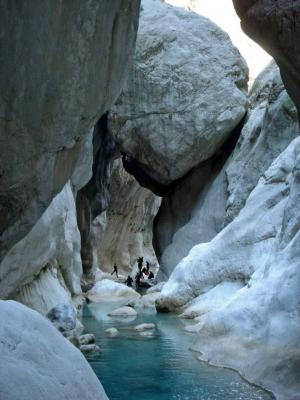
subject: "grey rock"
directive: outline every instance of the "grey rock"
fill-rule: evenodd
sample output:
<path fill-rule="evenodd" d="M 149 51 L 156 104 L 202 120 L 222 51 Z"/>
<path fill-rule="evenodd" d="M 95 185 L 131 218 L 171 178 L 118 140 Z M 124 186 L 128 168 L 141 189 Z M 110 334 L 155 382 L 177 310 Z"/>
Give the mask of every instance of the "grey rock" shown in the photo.
<path fill-rule="evenodd" d="M 76 325 L 76 312 L 74 308 L 69 304 L 60 304 L 55 307 L 51 309 L 47 315 L 47 317 L 60 332 L 69 331 L 75 329 Z"/>
<path fill-rule="evenodd" d="M 85 345 L 80 345 L 80 351 L 84 352 L 85 353 L 89 353 L 98 352 L 100 351 L 100 347 L 95 344 L 83 344 Z"/>
<path fill-rule="evenodd" d="M 95 343 L 95 338 L 94 334 L 83 334 L 85 335 L 80 335 L 79 337 L 80 345 L 84 345 L 91 344 Z"/>
<path fill-rule="evenodd" d="M 247 66 L 237 50 L 233 46 L 227 34 L 209 20 L 194 13 L 170 6 L 158 0 L 143 0 L 140 20 L 134 65 L 124 90 L 110 114 L 109 124 L 110 130 L 123 151 L 141 163 L 140 168 L 158 182 L 167 185 L 181 177 L 201 162 L 211 157 L 222 145 L 245 114 L 247 107 L 246 93 L 248 74 Z"/>
<path fill-rule="evenodd" d="M 23 400 L 27 399 L 36 400 L 55 400 L 59 399 L 70 400 L 104 400 L 108 399 L 99 381 L 83 355 L 57 331 L 49 321 L 38 313 L 14 301 L 0 301 L 0 320 L 6 322 L 0 324 L 0 384 L 1 400 Z"/>
<path fill-rule="evenodd" d="M 25 236 L 48 206 L 55 195 L 60 192 L 73 173 L 84 138 L 99 119 L 115 101 L 119 94 L 131 60 L 136 34 L 140 2 L 136 0 L 97 1 L 93 0 L 86 2 L 75 0 L 72 5 L 56 0 L 50 2 L 30 3 L 0 0 L 0 46 L 2 50 L 0 57 L 0 125 L 2 154 L 0 164 L 0 211 L 1 239 L 0 260 L 12 246 Z"/>

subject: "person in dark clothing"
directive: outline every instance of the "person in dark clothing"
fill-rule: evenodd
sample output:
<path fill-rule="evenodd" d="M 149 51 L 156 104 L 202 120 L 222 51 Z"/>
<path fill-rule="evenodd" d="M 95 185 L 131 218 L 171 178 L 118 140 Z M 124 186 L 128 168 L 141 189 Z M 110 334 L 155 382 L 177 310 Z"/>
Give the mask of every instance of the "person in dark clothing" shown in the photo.
<path fill-rule="evenodd" d="M 133 280 L 130 275 L 128 275 L 127 280 L 125 282 L 127 286 L 132 287 Z"/>
<path fill-rule="evenodd" d="M 114 264 L 112 273 L 110 274 L 113 275 L 115 273 L 118 279 L 118 268 L 116 264 Z"/>
<path fill-rule="evenodd" d="M 139 272 L 141 273 L 142 271 L 143 261 L 143 257 L 139 257 L 137 260 Z"/>
<path fill-rule="evenodd" d="M 136 287 L 136 288 L 140 287 L 141 272 L 140 274 L 139 271 L 136 275 L 135 279 Z"/>

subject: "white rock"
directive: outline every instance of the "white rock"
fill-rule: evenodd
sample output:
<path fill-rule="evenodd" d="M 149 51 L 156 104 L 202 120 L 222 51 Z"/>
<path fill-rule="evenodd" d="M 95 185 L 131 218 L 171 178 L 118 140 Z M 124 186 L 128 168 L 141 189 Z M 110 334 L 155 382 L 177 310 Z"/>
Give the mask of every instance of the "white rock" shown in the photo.
<path fill-rule="evenodd" d="M 150 309 L 154 311 L 156 311 L 155 306 L 155 302 L 160 296 L 160 292 L 153 292 L 155 293 L 151 293 L 144 295 L 137 299 L 135 299 L 129 302 L 130 305 L 136 309 Z"/>
<path fill-rule="evenodd" d="M 124 284 L 118 283 L 113 281 L 109 279 L 104 279 L 95 283 L 92 289 L 91 289 L 85 294 L 90 300 L 95 302 L 103 300 L 131 299 L 141 297 L 136 291 Z"/>
<path fill-rule="evenodd" d="M 0 320 L 6 322 L 0 324 L 0 383 L 1 400 L 55 400 L 59 399 L 70 400 L 106 400 L 107 398 L 101 384 L 82 354 L 57 331 L 48 320 L 36 312 L 14 301 L 0 301 Z"/>
<path fill-rule="evenodd" d="M 118 308 L 108 313 L 108 316 L 115 317 L 125 317 L 123 318 L 130 317 L 136 317 L 138 312 L 131 307 L 124 306 L 119 308 Z"/>
<path fill-rule="evenodd" d="M 82 268 L 80 250 L 80 235 L 77 225 L 75 201 L 69 182 L 63 189 L 52 201 L 48 208 L 26 237 L 16 244 L 7 254 L 0 266 L 0 297 L 5 298 L 18 291 L 16 299 L 45 314 L 53 307 L 60 302 L 71 302 L 71 296 L 81 295 L 80 279 L 82 274 Z M 48 266 L 53 269 L 55 267 L 61 270 L 57 274 L 44 271 L 39 275 L 40 271 Z M 36 278 L 38 282 L 34 283 Z"/>
<path fill-rule="evenodd" d="M 116 328 L 112 327 L 113 328 L 109 328 L 105 330 L 105 333 L 110 336 L 113 337 L 115 337 L 119 335 L 119 331 Z"/>
<path fill-rule="evenodd" d="M 155 329 L 155 324 L 153 323 L 144 323 L 139 325 L 138 325 L 134 327 L 135 330 L 140 332 L 143 331 L 147 330 L 151 330 Z"/>
<path fill-rule="evenodd" d="M 148 289 L 147 289 L 146 293 L 149 294 L 157 292 L 161 292 L 162 289 L 165 283 L 166 282 L 159 282 L 159 283 L 155 285 Z"/>
<path fill-rule="evenodd" d="M 69 304 L 58 304 L 58 305 L 51 309 L 47 315 L 47 317 L 58 330 L 62 332 L 67 331 L 74 330 L 76 326 L 76 312 L 74 308 Z"/>
<path fill-rule="evenodd" d="M 300 190 L 300 139 L 298 136 L 288 147 L 271 165 L 250 195 L 244 207 L 236 218 L 209 243 L 201 244 L 193 248 L 187 257 L 178 264 L 162 291 L 161 297 L 157 302 L 158 307 L 169 309 L 176 309 L 202 293 L 206 293 L 212 287 L 223 281 L 233 281 L 238 279 L 248 284 L 239 290 L 230 301 L 199 318 L 198 339 L 194 348 L 201 351 L 203 359 L 209 360 L 213 363 L 237 369 L 249 380 L 265 387 L 275 393 L 277 399 L 296 399 L 300 391 L 299 371 L 300 321 L 298 310 L 300 299 L 299 285 L 300 279 L 299 257 L 300 239 L 300 216 L 299 212 Z"/>
<path fill-rule="evenodd" d="M 217 285 L 213 288 L 204 294 L 197 297 L 193 301 L 181 315 L 181 317 L 191 319 L 195 318 L 199 316 L 210 312 L 215 309 L 219 308 L 229 302 L 244 285 L 244 283 L 239 281 L 235 282 L 223 282 Z"/>
<path fill-rule="evenodd" d="M 110 116 L 110 129 L 123 150 L 143 164 L 147 173 L 160 182 L 167 184 L 183 176 L 193 167 L 212 156 L 226 140 L 245 114 L 247 107 L 246 93 L 248 69 L 240 54 L 233 46 L 227 34 L 209 20 L 194 13 L 170 6 L 158 0 L 143 0 L 138 33 L 134 66 L 125 88 Z"/>

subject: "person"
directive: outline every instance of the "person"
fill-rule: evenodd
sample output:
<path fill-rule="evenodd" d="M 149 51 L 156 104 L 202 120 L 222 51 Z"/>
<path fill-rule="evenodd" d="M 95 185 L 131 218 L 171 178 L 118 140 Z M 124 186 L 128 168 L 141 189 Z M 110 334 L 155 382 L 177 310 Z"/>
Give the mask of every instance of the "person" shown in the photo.
<path fill-rule="evenodd" d="M 137 289 L 140 285 L 141 273 L 139 272 L 137 272 L 135 279 Z"/>
<path fill-rule="evenodd" d="M 118 268 L 116 264 L 114 264 L 112 273 L 110 274 L 113 275 L 115 273 L 118 279 Z"/>
<path fill-rule="evenodd" d="M 154 278 L 154 275 L 152 271 L 150 271 L 149 274 L 148 279 L 150 279 Z"/>
<path fill-rule="evenodd" d="M 139 257 L 137 260 L 139 272 L 141 273 L 142 271 L 143 261 L 143 257 Z"/>
<path fill-rule="evenodd" d="M 127 286 L 132 287 L 133 280 L 131 276 L 129 275 L 128 274 L 127 280 L 125 282 Z"/>

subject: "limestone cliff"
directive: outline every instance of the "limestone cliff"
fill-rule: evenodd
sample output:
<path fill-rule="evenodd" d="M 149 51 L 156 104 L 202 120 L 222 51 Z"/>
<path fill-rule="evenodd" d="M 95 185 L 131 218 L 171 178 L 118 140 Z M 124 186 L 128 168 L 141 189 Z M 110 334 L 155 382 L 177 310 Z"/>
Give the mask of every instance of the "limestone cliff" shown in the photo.
<path fill-rule="evenodd" d="M 45 2 L 20 2 L 0 0 L 0 116 L 1 148 L 3 149 L 0 164 L 0 221 L 1 231 L 0 260 L 4 257 L 8 250 L 28 233 L 56 194 L 60 192 L 72 175 L 82 141 L 99 118 L 116 100 L 127 72 L 135 41 L 140 2 L 135 0 L 129 2 L 125 0 L 103 1 L 94 0 L 87 2 L 76 0 L 71 4 L 57 0 Z"/>

